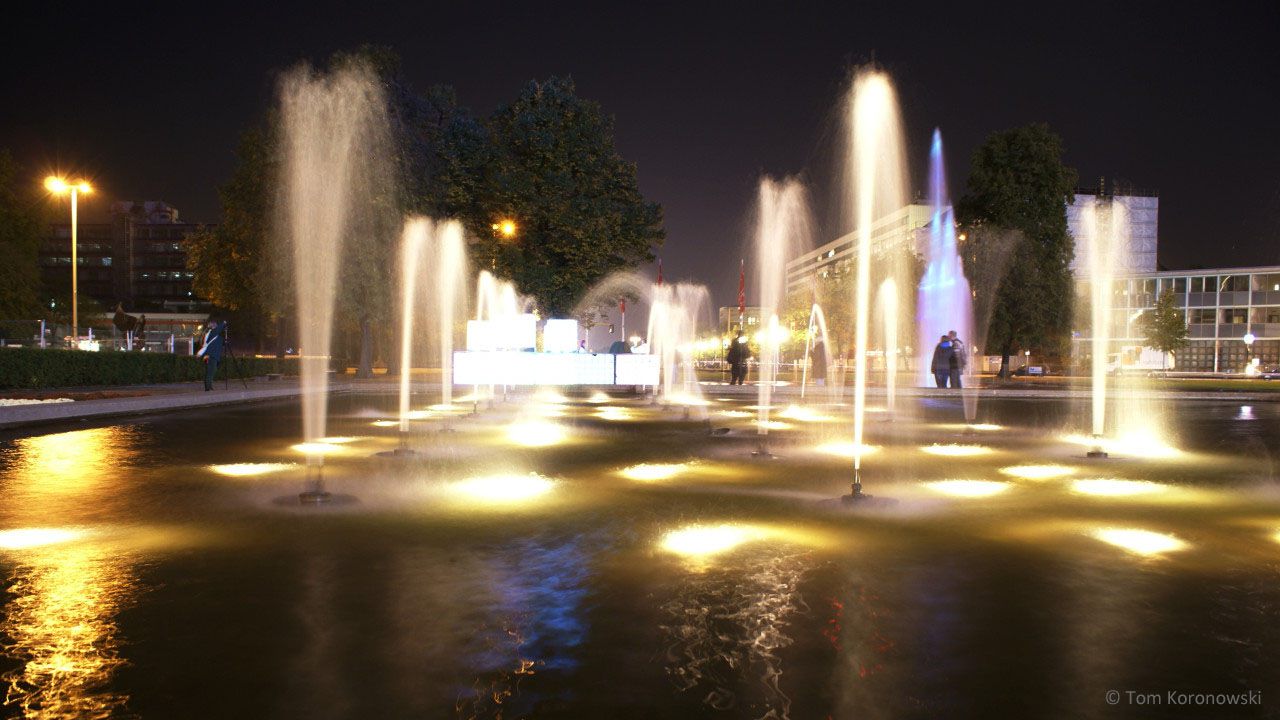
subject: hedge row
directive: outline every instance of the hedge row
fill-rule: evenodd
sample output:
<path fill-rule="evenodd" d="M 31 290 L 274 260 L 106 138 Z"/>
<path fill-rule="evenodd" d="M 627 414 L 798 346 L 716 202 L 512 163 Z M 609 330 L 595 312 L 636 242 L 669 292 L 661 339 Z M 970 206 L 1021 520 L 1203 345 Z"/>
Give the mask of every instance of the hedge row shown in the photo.
<path fill-rule="evenodd" d="M 147 384 L 203 380 L 204 363 L 194 356 L 144 352 L 105 351 L 98 352 L 28 348 L 0 348 L 0 389 Z M 234 365 L 225 354 L 217 374 L 221 380 L 229 370 L 234 378 L 241 372 L 247 377 L 276 373 L 298 375 L 298 362 L 296 358 L 272 358 L 236 357 Z"/>

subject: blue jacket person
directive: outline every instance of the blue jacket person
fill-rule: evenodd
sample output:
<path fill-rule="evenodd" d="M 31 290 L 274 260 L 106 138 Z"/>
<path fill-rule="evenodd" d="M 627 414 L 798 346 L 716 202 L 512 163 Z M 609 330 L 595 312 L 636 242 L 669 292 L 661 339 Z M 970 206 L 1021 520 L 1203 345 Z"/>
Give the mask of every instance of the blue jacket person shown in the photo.
<path fill-rule="evenodd" d="M 225 321 L 211 321 L 207 326 L 201 346 L 196 355 L 205 363 L 204 390 L 209 391 L 213 389 L 213 381 L 223 353 L 225 333 Z"/>

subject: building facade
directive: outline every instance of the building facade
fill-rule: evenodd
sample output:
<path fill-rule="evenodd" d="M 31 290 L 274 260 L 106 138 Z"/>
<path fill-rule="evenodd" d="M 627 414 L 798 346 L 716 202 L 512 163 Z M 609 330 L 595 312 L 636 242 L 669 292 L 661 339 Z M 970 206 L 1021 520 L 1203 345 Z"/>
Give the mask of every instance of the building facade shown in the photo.
<path fill-rule="evenodd" d="M 185 239 L 204 225 L 180 221 L 178 209 L 158 201 L 122 201 L 111 204 L 109 223 L 80 223 L 77 229 L 77 256 L 79 292 L 92 298 L 110 310 L 121 302 L 128 312 L 189 312 L 206 306 L 192 292 L 193 273 L 186 268 Z M 70 294 L 70 251 L 70 223 L 55 223 L 40 250 L 41 273 L 46 293 L 51 296 Z"/>
<path fill-rule="evenodd" d="M 1188 326 L 1189 345 L 1175 353 L 1176 369 L 1182 371 L 1232 373 L 1244 372 L 1254 358 L 1264 368 L 1280 366 L 1280 266 L 1212 269 L 1133 273 L 1115 279 L 1113 287 L 1113 308 L 1111 334 L 1111 352 L 1118 352 L 1127 347 L 1138 347 L 1146 343 L 1141 316 L 1155 308 L 1157 297 L 1166 292 L 1172 292 Z M 1089 343 L 1091 332 L 1076 333 L 1075 342 Z M 1085 288 L 1082 297 L 1089 297 Z"/>
<path fill-rule="evenodd" d="M 1075 245 L 1074 257 L 1070 267 L 1078 278 L 1088 274 L 1088 258 L 1095 241 L 1081 216 L 1085 208 L 1105 201 L 1124 208 L 1125 227 L 1117 235 L 1124 240 L 1125 246 L 1115 248 L 1116 273 L 1148 273 L 1157 271 L 1158 221 L 1159 198 L 1155 192 L 1130 190 L 1122 194 L 1107 194 L 1104 187 L 1076 189 L 1073 201 L 1065 206 L 1068 228 Z"/>

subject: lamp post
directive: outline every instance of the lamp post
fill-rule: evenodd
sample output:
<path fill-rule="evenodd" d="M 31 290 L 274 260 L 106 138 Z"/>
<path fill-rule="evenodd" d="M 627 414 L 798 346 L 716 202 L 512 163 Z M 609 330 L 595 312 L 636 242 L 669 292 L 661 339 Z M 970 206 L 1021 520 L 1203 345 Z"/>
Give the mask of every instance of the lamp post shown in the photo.
<path fill-rule="evenodd" d="M 71 268 L 72 290 L 72 329 L 73 347 L 78 347 L 78 264 L 77 251 L 78 235 L 77 231 L 78 221 L 78 195 L 92 193 L 92 187 L 87 181 L 82 179 L 69 181 L 56 176 L 48 176 L 44 182 L 45 188 L 54 195 L 70 194 L 71 222 Z"/>

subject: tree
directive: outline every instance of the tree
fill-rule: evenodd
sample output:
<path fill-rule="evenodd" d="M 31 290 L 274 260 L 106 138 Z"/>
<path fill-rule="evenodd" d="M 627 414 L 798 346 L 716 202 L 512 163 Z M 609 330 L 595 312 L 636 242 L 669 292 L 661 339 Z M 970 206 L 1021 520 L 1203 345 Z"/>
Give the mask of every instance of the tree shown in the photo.
<path fill-rule="evenodd" d="M 997 289 L 987 339 L 989 345 L 999 349 L 1002 356 L 1002 376 L 1009 372 L 1009 359 L 1015 347 L 1029 349 L 1039 355 L 1059 355 L 1067 345 L 1072 315 L 1073 279 L 1069 266 L 1075 249 L 1066 224 L 1065 205 L 1072 200 L 1077 173 L 1062 163 L 1062 140 L 1044 124 L 1034 124 L 993 134 L 974 152 L 967 190 L 957 206 L 960 222 L 978 229 L 1021 231 L 1021 238 L 1013 249 L 1009 268 Z"/>
<path fill-rule="evenodd" d="M 1177 307 L 1177 295 L 1169 289 L 1159 296 L 1155 309 L 1141 315 L 1140 323 L 1146 338 L 1146 345 L 1162 351 L 1162 367 L 1164 362 L 1163 354 L 1175 352 L 1188 344 L 1188 330 L 1183 311 Z"/>
<path fill-rule="evenodd" d="M 218 191 L 222 207 L 222 223 L 215 227 L 202 229 L 186 237 L 187 268 L 193 272 L 193 290 L 217 307 L 234 313 L 236 322 L 249 326 L 256 339 L 264 337 L 271 323 L 292 305 L 291 283 L 272 254 L 270 239 L 275 195 L 274 188 L 279 162 L 273 125 L 266 123 L 243 134 L 237 153 L 237 163 L 231 179 Z"/>
<path fill-rule="evenodd" d="M 33 209 L 29 190 L 23 192 L 20 169 L 7 150 L 0 150 L 0 258 L 4 258 L 0 265 L 0 322 L 32 319 L 39 310 L 40 278 L 38 255 L 42 234 L 39 219 Z"/>
<path fill-rule="evenodd" d="M 496 112 L 488 122 L 492 161 L 484 178 L 483 217 L 468 217 L 468 228 L 479 241 L 472 248 L 476 263 L 514 281 L 522 293 L 535 297 L 543 313 L 564 316 L 572 310 L 586 289 L 612 272 L 653 259 L 652 249 L 664 240 L 661 206 L 645 200 L 639 191 L 635 165 L 621 158 L 614 145 L 612 121 L 596 103 L 577 97 L 572 79 L 553 77 L 542 83 L 531 82 L 514 102 Z M 492 225 L 507 217 L 514 220 L 518 229 L 510 240 L 492 229 Z"/>

